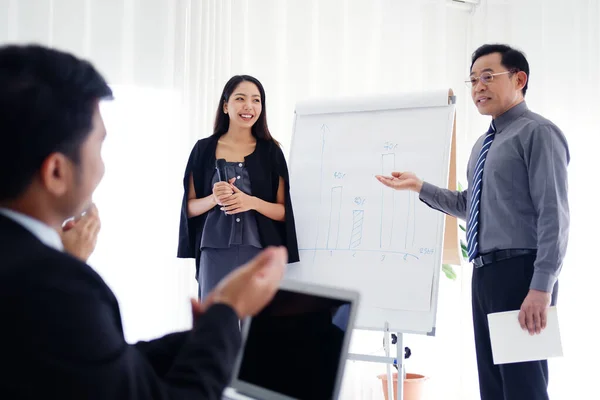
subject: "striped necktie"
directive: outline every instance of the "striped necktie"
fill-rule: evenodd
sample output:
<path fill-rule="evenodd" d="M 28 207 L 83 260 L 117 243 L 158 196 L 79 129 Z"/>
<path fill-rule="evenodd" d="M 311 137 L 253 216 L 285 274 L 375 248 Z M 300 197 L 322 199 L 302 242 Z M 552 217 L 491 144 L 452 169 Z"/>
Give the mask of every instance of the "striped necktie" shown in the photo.
<path fill-rule="evenodd" d="M 468 215 L 467 228 L 467 245 L 469 261 L 471 261 L 478 256 L 478 238 L 479 216 L 479 208 L 481 195 L 484 164 L 496 132 L 493 120 L 484 139 L 480 153 L 476 163 L 473 179 L 470 207 Z"/>

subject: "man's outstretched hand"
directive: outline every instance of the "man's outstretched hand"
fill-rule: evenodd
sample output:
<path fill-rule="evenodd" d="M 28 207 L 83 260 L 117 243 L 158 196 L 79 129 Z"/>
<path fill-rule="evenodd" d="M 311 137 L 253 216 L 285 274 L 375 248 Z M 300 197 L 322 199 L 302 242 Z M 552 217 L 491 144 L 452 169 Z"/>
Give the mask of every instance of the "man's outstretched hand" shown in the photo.
<path fill-rule="evenodd" d="M 396 190 L 410 190 L 419 193 L 423 185 L 423 181 L 417 177 L 414 173 L 410 172 L 392 172 L 390 176 L 376 175 L 376 179 L 380 182 L 386 186 Z"/>

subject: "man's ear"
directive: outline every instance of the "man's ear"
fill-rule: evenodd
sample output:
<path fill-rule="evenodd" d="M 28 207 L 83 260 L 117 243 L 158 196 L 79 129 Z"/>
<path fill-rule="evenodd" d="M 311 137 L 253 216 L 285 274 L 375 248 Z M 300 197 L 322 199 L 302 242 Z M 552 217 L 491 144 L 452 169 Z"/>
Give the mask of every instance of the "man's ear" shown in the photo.
<path fill-rule="evenodd" d="M 70 183 L 72 181 L 74 164 L 64 154 L 58 153 L 51 153 L 44 161 L 41 166 L 39 173 L 41 184 L 47 191 L 57 197 L 63 196 L 68 191 Z"/>
<path fill-rule="evenodd" d="M 528 78 L 527 74 L 523 71 L 518 71 L 516 74 L 518 89 L 521 90 L 524 88 L 527 83 L 528 79 Z"/>

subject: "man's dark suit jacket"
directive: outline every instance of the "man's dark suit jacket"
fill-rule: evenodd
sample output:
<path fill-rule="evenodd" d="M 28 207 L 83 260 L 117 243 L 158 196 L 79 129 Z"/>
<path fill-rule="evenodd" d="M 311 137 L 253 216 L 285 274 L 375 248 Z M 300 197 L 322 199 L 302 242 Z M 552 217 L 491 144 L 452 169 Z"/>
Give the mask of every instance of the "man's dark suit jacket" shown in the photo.
<path fill-rule="evenodd" d="M 215 305 L 195 321 L 195 328 L 190 331 L 172 334 L 156 340 L 129 345 L 124 338 L 118 303 L 114 295 L 97 273 L 84 263 L 69 255 L 46 246 L 19 224 L 0 214 L 0 363 L 2 371 L 0 375 L 0 399 L 195 399 L 220 399 L 222 392 L 229 381 L 235 357 L 240 348 L 240 337 L 230 335 L 238 323 L 238 317 L 232 309 L 225 305 Z"/>

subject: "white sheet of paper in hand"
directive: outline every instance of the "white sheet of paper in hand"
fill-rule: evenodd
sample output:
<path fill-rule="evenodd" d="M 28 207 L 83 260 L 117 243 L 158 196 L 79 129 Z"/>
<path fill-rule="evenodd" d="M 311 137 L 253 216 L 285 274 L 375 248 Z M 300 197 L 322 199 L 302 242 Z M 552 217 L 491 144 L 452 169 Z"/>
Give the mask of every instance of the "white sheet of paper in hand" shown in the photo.
<path fill-rule="evenodd" d="M 521 328 L 518 319 L 519 310 L 513 311 L 494 313 L 488 314 L 488 319 L 494 364 L 504 364 L 520 362 L 542 360 L 554 357 L 561 357 L 563 353 L 556 306 L 549 308 L 547 316 L 547 326 L 540 334 L 530 335 L 528 331 Z"/>

